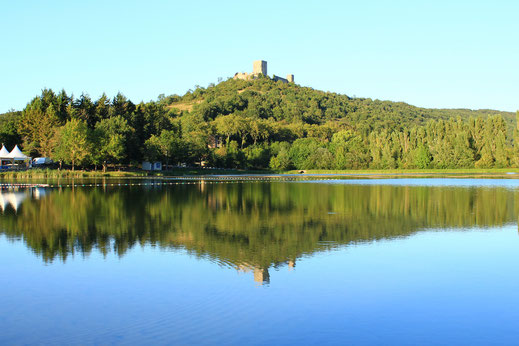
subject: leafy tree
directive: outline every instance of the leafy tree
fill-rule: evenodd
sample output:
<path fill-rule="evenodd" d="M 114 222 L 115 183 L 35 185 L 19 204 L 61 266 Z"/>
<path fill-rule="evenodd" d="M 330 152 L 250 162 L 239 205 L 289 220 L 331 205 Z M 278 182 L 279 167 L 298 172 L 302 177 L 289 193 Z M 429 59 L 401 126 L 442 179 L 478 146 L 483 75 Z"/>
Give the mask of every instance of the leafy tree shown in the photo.
<path fill-rule="evenodd" d="M 64 162 L 71 165 L 73 171 L 76 165 L 85 163 L 92 151 L 92 147 L 89 136 L 89 130 L 85 121 L 78 119 L 70 119 L 65 125 L 58 129 L 56 136 L 56 143 L 52 157 L 55 161 Z"/>
<path fill-rule="evenodd" d="M 23 138 L 24 146 L 25 150 L 31 153 L 33 152 L 37 152 L 39 146 L 38 139 L 38 135 L 41 122 L 44 117 L 45 111 L 42 102 L 40 98 L 35 98 L 29 103 L 22 113 L 18 126 L 19 126 L 18 131 Z"/>
<path fill-rule="evenodd" d="M 59 119 L 56 111 L 54 105 L 51 104 L 46 110 L 44 115 L 41 120 L 39 128 L 36 137 L 38 145 L 38 150 L 41 155 L 45 157 L 50 157 L 54 143 L 53 138 L 55 133 L 55 129 L 59 123 Z"/>
<path fill-rule="evenodd" d="M 260 140 L 264 140 L 268 138 L 270 133 L 270 129 L 268 123 L 260 119 L 256 120 L 252 120 L 250 123 L 250 136 L 251 136 L 253 140 L 253 144 L 256 145 L 257 141 Z"/>
<path fill-rule="evenodd" d="M 254 145 L 247 147 L 244 151 L 246 159 L 246 166 L 249 168 L 257 168 L 261 169 L 269 166 L 270 156 L 270 152 L 269 148 L 265 145 Z"/>
<path fill-rule="evenodd" d="M 13 110 L 7 113 L 0 117 L 0 143 L 4 144 L 6 147 L 11 148 L 17 144 L 21 143 L 21 137 L 18 131 L 18 124 L 20 113 Z"/>
<path fill-rule="evenodd" d="M 160 140 L 161 139 L 157 136 L 153 135 L 145 142 L 145 157 L 152 162 L 161 159 L 163 156 Z"/>
<path fill-rule="evenodd" d="M 429 151 L 426 146 L 425 146 L 421 144 L 415 149 L 414 156 L 414 163 L 416 167 L 420 169 L 424 169 L 429 168 L 429 167 L 431 160 L 431 156 Z"/>
<path fill-rule="evenodd" d="M 296 169 L 312 169 L 315 162 L 315 157 L 310 157 L 319 147 L 323 147 L 323 144 L 318 141 L 314 138 L 300 138 L 295 141 L 292 145 L 289 152 L 290 160 L 293 162 Z"/>
<path fill-rule="evenodd" d="M 376 133 L 372 133 L 369 138 L 370 156 L 371 154 L 372 160 L 370 166 L 371 168 L 380 169 L 392 169 L 396 168 L 396 161 L 394 155 L 393 148 L 393 139 L 390 133 L 385 130 Z"/>
<path fill-rule="evenodd" d="M 107 161 L 116 162 L 120 162 L 125 157 L 128 139 L 129 136 L 134 130 L 129 126 L 127 121 L 121 116 L 114 116 L 116 117 L 107 118 L 102 120 L 95 125 L 94 137 L 96 141 L 95 146 L 95 161 L 102 163 L 103 171 L 106 171 Z"/>
<path fill-rule="evenodd" d="M 481 151 L 480 159 L 476 162 L 475 163 L 475 167 L 478 168 L 489 168 L 493 167 L 494 163 L 494 158 L 493 156 L 489 145 L 484 145 Z"/>
<path fill-rule="evenodd" d="M 512 165 L 515 167 L 519 167 L 519 111 L 517 111 L 516 114 L 516 127 L 514 130 L 513 137 L 514 135 L 513 148 L 511 159 Z"/>
<path fill-rule="evenodd" d="M 270 168 L 277 170 L 287 170 L 293 168 L 293 164 L 290 158 L 289 149 L 290 151 L 290 144 L 286 142 L 281 143 L 277 142 L 272 144 L 272 151 L 276 154 L 271 159 L 269 164 Z"/>
<path fill-rule="evenodd" d="M 308 167 L 308 169 L 329 169 L 333 168 L 334 164 L 334 157 L 327 148 L 323 147 L 319 147 L 306 159 L 305 163 L 305 167 Z"/>
<path fill-rule="evenodd" d="M 357 134 L 350 130 L 343 130 L 333 134 L 331 145 L 331 151 L 334 155 L 334 163 L 333 165 L 335 169 L 357 169 L 367 167 L 369 158 L 367 154 L 367 149 L 360 135 Z"/>
<path fill-rule="evenodd" d="M 18 130 L 24 141 L 24 146 L 25 150 L 32 154 L 46 156 L 50 155 L 52 143 L 52 139 L 55 129 L 59 123 L 59 119 L 55 107 L 51 101 L 53 93 L 44 90 L 44 94 L 41 98 L 35 97 L 22 113 L 21 119 L 18 123 Z M 47 107 L 44 103 L 48 103 Z"/>
<path fill-rule="evenodd" d="M 166 166 L 170 161 L 172 159 L 176 159 L 177 162 L 183 159 L 181 148 L 184 146 L 181 139 L 178 134 L 172 131 L 163 130 L 159 136 L 152 135 L 146 142 L 145 145 L 148 159 L 152 160 L 163 159 L 166 161 Z"/>

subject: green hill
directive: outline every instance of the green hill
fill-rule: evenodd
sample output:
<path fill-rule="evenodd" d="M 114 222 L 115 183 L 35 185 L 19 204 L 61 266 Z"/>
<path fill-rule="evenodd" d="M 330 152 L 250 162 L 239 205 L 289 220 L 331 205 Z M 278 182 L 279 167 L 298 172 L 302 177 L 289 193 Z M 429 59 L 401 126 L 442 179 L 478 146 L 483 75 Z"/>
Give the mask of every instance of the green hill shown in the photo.
<path fill-rule="evenodd" d="M 28 103 L 24 111 L 7 113 L 0 116 L 0 140 L 10 148 L 21 143 L 24 151 L 31 156 L 49 156 L 58 161 L 75 166 L 92 166 L 112 164 L 137 164 L 143 160 L 160 160 L 166 164 L 204 165 L 227 168 L 316 169 L 470 168 L 517 167 L 519 163 L 519 150 L 514 145 L 516 119 L 514 113 L 489 110 L 448 109 L 429 109 L 412 106 L 405 103 L 355 98 L 261 77 L 254 80 L 229 80 L 205 88 L 199 87 L 183 95 L 159 96 L 157 101 L 135 104 L 119 93 L 112 100 L 103 94 L 98 100 L 92 100 L 86 93 L 75 99 L 63 91 L 57 93 L 47 89 Z"/>
<path fill-rule="evenodd" d="M 194 91 L 190 91 L 183 96 L 170 96 L 163 99 L 164 104 L 181 112 L 190 112 L 202 115 L 207 120 L 212 120 L 221 115 L 236 114 L 254 118 L 272 119 L 288 123 L 319 124 L 334 123 L 359 129 L 377 130 L 383 128 L 400 130 L 410 126 L 423 125 L 430 120 L 447 119 L 459 117 L 466 119 L 473 117 L 500 115 L 504 118 L 510 128 L 515 127 L 515 113 L 491 110 L 449 109 L 432 109 L 416 107 L 402 102 L 397 102 L 374 100 L 367 98 L 355 98 L 335 93 L 321 91 L 291 83 L 275 82 L 268 78 L 260 78 L 250 81 L 230 79 L 207 88 L 198 88 Z"/>

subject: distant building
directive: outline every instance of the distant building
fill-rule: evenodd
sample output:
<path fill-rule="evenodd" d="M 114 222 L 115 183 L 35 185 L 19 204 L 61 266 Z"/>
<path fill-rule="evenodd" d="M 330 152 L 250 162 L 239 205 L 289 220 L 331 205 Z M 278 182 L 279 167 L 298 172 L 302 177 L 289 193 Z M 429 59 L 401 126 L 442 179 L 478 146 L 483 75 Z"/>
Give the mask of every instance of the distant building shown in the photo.
<path fill-rule="evenodd" d="M 158 171 L 162 170 L 162 163 L 158 161 L 151 163 L 153 162 L 144 161 L 142 164 L 142 168 L 143 170 L 152 171 Z"/>
<path fill-rule="evenodd" d="M 258 60 L 253 62 L 253 69 L 252 73 L 241 72 L 234 75 L 233 79 L 237 79 L 248 80 L 254 79 L 261 75 L 267 76 L 267 62 L 262 60 Z M 294 83 L 294 74 L 288 74 L 286 79 L 275 75 L 271 78 L 276 81 L 281 81 L 285 83 Z"/>
<path fill-rule="evenodd" d="M 220 137 L 218 136 L 209 136 L 208 147 L 211 148 L 220 148 L 222 145 L 222 141 Z"/>

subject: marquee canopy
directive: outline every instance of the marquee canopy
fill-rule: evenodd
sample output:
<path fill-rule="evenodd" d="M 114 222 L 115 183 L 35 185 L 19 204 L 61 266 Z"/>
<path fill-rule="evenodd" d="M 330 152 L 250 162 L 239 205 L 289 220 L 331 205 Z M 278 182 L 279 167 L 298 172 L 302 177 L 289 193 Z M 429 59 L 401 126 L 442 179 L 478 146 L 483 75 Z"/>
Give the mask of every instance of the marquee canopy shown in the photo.
<path fill-rule="evenodd" d="M 22 153 L 18 146 L 16 145 L 11 152 L 4 156 L 2 152 L 5 148 L 6 147 L 2 147 L 2 149 L 0 149 L 0 155 L 1 153 L 0 159 L 6 159 L 14 161 L 24 161 L 28 159 L 29 159 L 29 157 Z"/>
<path fill-rule="evenodd" d="M 9 152 L 5 147 L 3 144 L 2 147 L 0 150 L 0 159 L 7 159 L 9 154 Z"/>

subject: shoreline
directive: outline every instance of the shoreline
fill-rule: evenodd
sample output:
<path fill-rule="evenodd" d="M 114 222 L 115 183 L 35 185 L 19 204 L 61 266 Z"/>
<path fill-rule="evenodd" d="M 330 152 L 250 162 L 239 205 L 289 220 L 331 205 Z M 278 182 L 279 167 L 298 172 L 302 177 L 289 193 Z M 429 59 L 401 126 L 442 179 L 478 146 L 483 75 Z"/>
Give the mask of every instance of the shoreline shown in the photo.
<path fill-rule="evenodd" d="M 218 169 L 186 169 L 153 172 L 141 171 L 78 171 L 50 169 L 38 169 L 19 171 L 0 172 L 0 180 L 52 179 L 65 179 L 114 178 L 124 179 L 129 178 L 190 178 L 213 177 L 244 177 L 268 178 L 272 179 L 281 177 L 302 178 L 337 178 L 341 177 L 362 179 L 391 178 L 439 178 L 443 177 L 458 178 L 496 178 L 519 179 L 519 169 L 515 168 L 483 169 L 449 169 L 403 170 L 346 170 L 342 171 L 332 170 L 313 170 L 299 171 L 295 170 L 285 171 L 236 170 Z"/>

